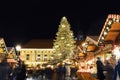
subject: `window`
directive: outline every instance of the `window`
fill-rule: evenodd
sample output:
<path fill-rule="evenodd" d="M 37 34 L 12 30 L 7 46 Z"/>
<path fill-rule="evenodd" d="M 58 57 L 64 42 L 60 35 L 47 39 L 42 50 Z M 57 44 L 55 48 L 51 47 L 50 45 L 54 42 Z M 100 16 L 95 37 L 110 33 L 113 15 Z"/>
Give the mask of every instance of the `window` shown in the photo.
<path fill-rule="evenodd" d="M 30 55 L 28 53 L 26 56 L 26 60 L 29 60 L 30 59 Z"/>
<path fill-rule="evenodd" d="M 37 60 L 40 60 L 40 55 L 37 55 Z"/>
<path fill-rule="evenodd" d="M 44 61 L 47 61 L 47 58 L 45 56 Z"/>
<path fill-rule="evenodd" d="M 45 55 L 43 56 L 47 58 L 47 55 Z"/>
<path fill-rule="evenodd" d="M 44 61 L 47 61 L 47 55 L 44 55 Z"/>

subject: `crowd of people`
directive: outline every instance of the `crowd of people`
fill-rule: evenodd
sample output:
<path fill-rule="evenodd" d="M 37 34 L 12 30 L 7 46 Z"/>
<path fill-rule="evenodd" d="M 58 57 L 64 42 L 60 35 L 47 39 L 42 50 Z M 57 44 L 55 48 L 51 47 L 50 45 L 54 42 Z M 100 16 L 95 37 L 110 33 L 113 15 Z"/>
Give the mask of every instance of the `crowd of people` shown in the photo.
<path fill-rule="evenodd" d="M 32 70 L 34 69 L 28 70 L 28 75 L 31 74 L 33 75 L 31 77 L 31 75 L 26 79 L 31 80 L 32 77 L 32 80 L 72 80 L 76 78 L 76 74 L 77 68 L 73 67 L 69 67 L 71 66 L 68 64 L 63 65 L 61 62 L 58 66 L 53 68 L 54 67 L 49 66 L 44 68 L 40 68 L 39 65 L 36 69 Z"/>
<path fill-rule="evenodd" d="M 114 64 L 109 61 L 111 60 L 107 60 L 106 59 L 105 64 L 102 62 L 100 57 L 97 57 L 96 65 L 97 69 L 97 78 L 100 80 L 120 80 L 120 58 L 116 63 L 116 64 L 112 65 Z"/>
<path fill-rule="evenodd" d="M 31 77 L 31 80 L 70 80 L 74 77 L 75 79 L 76 75 L 77 68 L 73 67 L 75 68 L 70 67 L 70 64 L 65 64 L 63 65 L 62 63 L 58 64 L 60 65 L 54 68 L 48 67 L 43 68 L 45 69 L 41 68 L 40 68 L 39 64 L 34 71 L 34 69 L 28 70 L 27 69 L 25 63 L 24 65 L 24 61 L 22 61 L 19 59 L 17 63 L 18 64 L 11 64 L 7 62 L 7 58 L 5 58 L 1 61 L 0 66 L 0 80 L 30 80 Z"/>
<path fill-rule="evenodd" d="M 68 65 L 67 63 L 63 65 L 62 63 L 58 64 L 60 65 L 54 68 L 48 67 L 47 67 L 43 69 L 44 68 L 40 68 L 39 64 L 36 68 L 38 69 L 32 70 L 26 70 L 26 64 L 25 66 L 24 61 L 19 60 L 17 64 L 15 65 L 10 64 L 8 63 L 6 58 L 5 58 L 1 61 L 0 66 L 0 80 L 30 80 L 31 77 L 31 80 L 70 80 L 74 79 L 73 80 L 77 77 L 76 73 L 78 69 L 79 68 L 73 67 L 71 67 L 69 63 Z M 104 63 L 102 62 L 100 57 L 97 57 L 96 65 L 97 71 L 97 79 L 100 80 L 119 80 L 120 78 L 120 58 L 116 63 L 116 64 L 111 63 L 110 60 L 106 60 Z"/>
<path fill-rule="evenodd" d="M 19 61 L 18 64 L 14 65 L 15 64 L 11 64 L 7 62 L 7 58 L 5 58 L 1 61 L 0 66 L 0 80 L 25 80 L 26 78 L 26 67 L 23 61 Z"/>

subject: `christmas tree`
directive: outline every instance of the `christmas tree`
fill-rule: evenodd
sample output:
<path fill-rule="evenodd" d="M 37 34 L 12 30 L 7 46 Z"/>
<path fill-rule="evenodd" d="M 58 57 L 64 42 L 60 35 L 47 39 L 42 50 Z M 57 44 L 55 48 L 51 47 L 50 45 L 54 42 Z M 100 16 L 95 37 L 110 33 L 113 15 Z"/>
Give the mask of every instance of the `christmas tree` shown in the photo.
<path fill-rule="evenodd" d="M 73 31 L 71 29 L 69 22 L 68 22 L 66 17 L 63 17 L 61 20 L 58 30 L 58 32 L 56 34 L 56 39 L 54 41 L 53 46 L 54 52 L 53 50 L 53 55 L 54 61 L 59 62 L 57 61 L 62 61 L 66 59 L 71 59 L 73 56 L 74 51 L 76 47 L 75 43 L 76 45 L 76 41 L 74 39 Z"/>

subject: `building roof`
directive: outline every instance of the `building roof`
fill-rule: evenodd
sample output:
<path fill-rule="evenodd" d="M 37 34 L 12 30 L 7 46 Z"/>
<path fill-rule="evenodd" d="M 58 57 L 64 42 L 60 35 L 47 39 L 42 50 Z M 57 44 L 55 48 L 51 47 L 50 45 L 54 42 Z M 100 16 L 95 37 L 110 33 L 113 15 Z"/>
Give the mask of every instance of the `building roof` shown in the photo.
<path fill-rule="evenodd" d="M 118 42 L 120 38 L 120 14 L 116 15 L 117 14 L 112 14 L 108 15 L 108 18 L 107 18 L 102 30 L 98 40 L 98 44 L 103 44 L 105 42 L 109 43 L 114 42 Z"/>
<path fill-rule="evenodd" d="M 100 35 L 98 36 L 87 36 L 86 40 L 85 41 L 86 43 L 85 50 L 89 51 L 93 51 L 98 47 L 95 45 L 99 45 L 97 46 L 107 43 L 111 43 L 112 45 L 113 42 L 117 42 L 116 43 L 120 42 L 120 15 L 112 14 L 108 15 L 108 18 L 107 18 L 102 30 Z"/>
<path fill-rule="evenodd" d="M 100 36 L 87 36 L 86 40 L 90 40 L 88 41 L 92 42 L 97 45 L 97 41 L 99 37 Z"/>
<path fill-rule="evenodd" d="M 95 45 L 97 45 L 97 41 L 99 37 L 100 36 L 87 36 L 86 40 L 85 41 L 85 42 L 89 41 L 88 45 L 87 46 L 87 51 L 94 51 L 95 50 L 97 46 Z"/>
<path fill-rule="evenodd" d="M 53 46 L 53 40 L 49 39 L 35 39 L 31 40 L 21 47 L 24 48 L 52 48 Z"/>
<path fill-rule="evenodd" d="M 5 38 L 0 38 L 0 53 L 3 53 L 7 54 L 8 52 L 4 39 Z"/>

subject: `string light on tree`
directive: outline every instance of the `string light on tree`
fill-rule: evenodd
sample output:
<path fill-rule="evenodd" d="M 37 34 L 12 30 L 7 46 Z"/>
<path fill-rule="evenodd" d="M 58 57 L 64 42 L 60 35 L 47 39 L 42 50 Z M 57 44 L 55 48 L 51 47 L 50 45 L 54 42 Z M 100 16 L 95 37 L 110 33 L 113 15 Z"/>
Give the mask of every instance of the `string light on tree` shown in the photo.
<path fill-rule="evenodd" d="M 74 39 L 73 31 L 71 29 L 69 22 L 68 22 L 66 17 L 63 17 L 61 20 L 58 30 L 58 32 L 56 34 L 56 39 L 54 41 L 53 47 L 54 51 L 53 52 L 53 56 L 57 63 L 57 59 L 59 63 L 59 61 L 62 61 L 66 59 L 71 59 L 73 55 L 73 51 L 75 50 L 76 46 L 75 44 L 76 42 Z M 59 55 L 60 54 L 62 55 Z"/>

